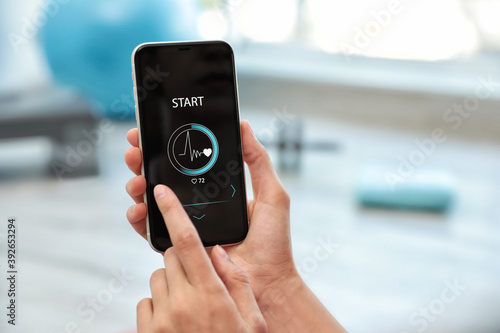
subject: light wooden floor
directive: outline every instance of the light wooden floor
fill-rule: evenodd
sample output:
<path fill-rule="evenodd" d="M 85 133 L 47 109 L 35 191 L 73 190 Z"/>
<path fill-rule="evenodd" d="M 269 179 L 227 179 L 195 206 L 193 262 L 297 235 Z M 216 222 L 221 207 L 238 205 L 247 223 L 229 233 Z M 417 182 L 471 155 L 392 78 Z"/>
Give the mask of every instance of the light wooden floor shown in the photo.
<path fill-rule="evenodd" d="M 341 148 L 336 153 L 312 152 L 304 154 L 301 174 L 280 174 L 292 200 L 292 234 L 295 259 L 309 285 L 344 326 L 351 332 L 462 332 L 489 333 L 500 332 L 500 192 L 500 147 L 483 143 L 448 141 L 427 161 L 428 166 L 438 166 L 452 172 L 457 180 L 457 199 L 454 208 L 447 215 L 359 208 L 354 197 L 354 186 L 360 168 L 370 164 L 395 166 L 397 154 L 408 154 L 414 147 L 412 142 L 420 133 L 391 133 L 345 125 L 308 120 L 306 130 L 307 140 L 326 140 L 339 143 Z M 140 299 L 149 295 L 148 284 L 150 274 L 162 264 L 161 257 L 150 249 L 147 243 L 133 232 L 125 218 L 125 211 L 132 202 L 124 191 L 125 183 L 131 176 L 122 159 L 126 147 L 125 134 L 133 123 L 117 123 L 115 129 L 98 148 L 102 164 L 102 174 L 98 177 L 59 180 L 30 176 L 14 176 L 20 166 L 40 164 L 32 156 L 45 156 L 32 144 L 20 145 L 14 150 L 1 146 L 2 165 L 0 170 L 4 176 L 0 181 L 1 218 L 16 217 L 19 225 L 19 272 L 18 327 L 5 327 L 5 314 L 0 327 L 2 332 L 64 332 L 66 326 L 76 325 L 84 332 L 124 332 L 135 328 L 135 306 Z M 253 112 L 242 116 L 251 120 L 257 133 L 270 126 L 270 118 Z M 125 273 L 123 290 L 117 292 L 109 285 L 123 269 Z M 335 245 L 328 256 L 316 257 L 318 247 L 331 240 Z M 5 230 L 0 230 L 2 242 L 0 267 L 5 263 Z M 88 304 L 96 297 L 108 303 L 94 310 Z M 451 293 L 448 284 L 456 282 L 465 288 Z M 0 279 L 1 301 L 5 300 L 5 279 Z M 418 312 L 430 307 L 427 318 Z"/>

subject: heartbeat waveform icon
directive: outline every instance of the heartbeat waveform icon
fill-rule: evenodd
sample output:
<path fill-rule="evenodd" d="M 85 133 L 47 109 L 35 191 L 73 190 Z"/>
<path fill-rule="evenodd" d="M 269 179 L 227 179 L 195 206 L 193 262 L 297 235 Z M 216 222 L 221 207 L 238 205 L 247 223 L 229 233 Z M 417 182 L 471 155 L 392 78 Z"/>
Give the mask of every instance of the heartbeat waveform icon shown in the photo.
<path fill-rule="evenodd" d="M 197 150 L 193 149 L 192 150 L 190 138 L 189 131 L 187 131 L 186 135 L 185 148 L 183 153 L 178 155 L 181 156 L 186 156 L 188 149 L 189 151 L 191 163 L 195 157 L 196 158 L 197 158 L 203 155 L 207 156 L 208 157 L 210 156 L 212 152 L 212 148 L 207 148 L 205 149 L 201 152 Z"/>

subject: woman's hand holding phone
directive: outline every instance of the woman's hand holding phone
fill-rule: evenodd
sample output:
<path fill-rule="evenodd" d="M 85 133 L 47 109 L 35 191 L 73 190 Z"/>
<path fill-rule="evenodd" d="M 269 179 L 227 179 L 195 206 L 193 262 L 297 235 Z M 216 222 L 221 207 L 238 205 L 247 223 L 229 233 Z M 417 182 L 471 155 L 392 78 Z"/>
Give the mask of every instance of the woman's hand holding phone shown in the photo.
<path fill-rule="evenodd" d="M 289 219 L 289 197 L 274 171 L 269 155 L 254 135 L 248 122 L 242 120 L 241 129 L 244 162 L 248 165 L 251 176 L 254 199 L 248 203 L 249 229 L 248 235 L 242 243 L 225 247 L 232 262 L 246 272 L 254 295 L 270 330 L 294 332 L 314 331 L 319 332 L 345 332 L 342 328 L 307 287 L 300 277 L 295 267 L 292 256 Z M 127 212 L 128 221 L 142 237 L 146 238 L 146 218 L 147 210 L 143 200 L 143 195 L 146 189 L 146 181 L 141 174 L 142 156 L 139 146 L 137 129 L 131 129 L 126 136 L 132 147 L 125 154 L 125 160 L 129 168 L 137 175 L 128 182 L 126 187 L 127 191 L 136 203 Z"/>

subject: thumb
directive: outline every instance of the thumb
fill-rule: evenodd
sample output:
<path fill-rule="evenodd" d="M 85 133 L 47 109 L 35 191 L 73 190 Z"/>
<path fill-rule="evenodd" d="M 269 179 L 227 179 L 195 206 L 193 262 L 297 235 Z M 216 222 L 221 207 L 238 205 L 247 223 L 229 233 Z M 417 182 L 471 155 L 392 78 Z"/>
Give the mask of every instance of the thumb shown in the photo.
<path fill-rule="evenodd" d="M 223 282 L 236 305 L 243 319 L 249 327 L 261 327 L 266 324 L 258 306 L 250 286 L 248 278 L 245 272 L 233 263 L 222 246 L 216 245 L 211 252 L 211 257 L 215 270 Z"/>
<path fill-rule="evenodd" d="M 284 189 L 274 169 L 269 155 L 264 147 L 257 139 L 254 134 L 248 121 L 244 120 L 241 123 L 241 131 L 243 151 L 243 157 L 245 162 L 248 166 L 249 171 L 251 175 L 252 187 L 255 199 L 263 202 L 279 204 L 281 199 L 285 196 L 286 197 Z"/>

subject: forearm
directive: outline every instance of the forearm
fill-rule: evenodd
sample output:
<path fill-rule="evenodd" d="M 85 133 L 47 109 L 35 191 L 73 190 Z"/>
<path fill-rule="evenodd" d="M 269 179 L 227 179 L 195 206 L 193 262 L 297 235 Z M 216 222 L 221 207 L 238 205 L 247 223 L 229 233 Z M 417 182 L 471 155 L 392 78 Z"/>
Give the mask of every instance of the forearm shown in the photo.
<path fill-rule="evenodd" d="M 345 333 L 345 330 L 329 312 L 307 286 L 298 275 L 297 276 L 277 286 L 270 287 L 267 293 L 259 301 L 259 305 L 268 325 L 269 332 L 324 332 L 333 333 L 340 332 Z"/>

